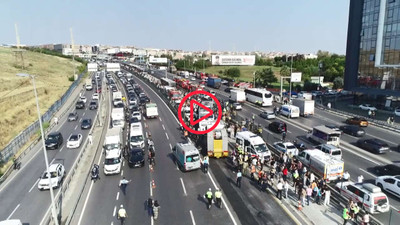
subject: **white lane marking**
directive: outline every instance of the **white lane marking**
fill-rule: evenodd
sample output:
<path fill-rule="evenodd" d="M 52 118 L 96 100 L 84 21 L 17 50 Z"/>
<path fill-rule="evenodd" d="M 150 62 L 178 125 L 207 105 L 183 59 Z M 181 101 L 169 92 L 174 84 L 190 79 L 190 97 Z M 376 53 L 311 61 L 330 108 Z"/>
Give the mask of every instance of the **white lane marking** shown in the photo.
<path fill-rule="evenodd" d="M 124 171 L 122 169 L 121 174 L 122 177 L 124 172 Z"/>
<path fill-rule="evenodd" d="M 55 158 L 53 158 L 49 165 L 53 164 L 53 163 L 55 160 Z"/>
<path fill-rule="evenodd" d="M 162 126 L 165 131 L 165 127 L 163 123 Z"/>
<path fill-rule="evenodd" d="M 162 122 L 161 116 L 160 118 L 159 116 L 159 120 Z"/>
<path fill-rule="evenodd" d="M 37 179 L 36 181 L 32 186 L 28 192 L 29 194 L 31 192 L 36 185 L 40 179 Z"/>
<path fill-rule="evenodd" d="M 293 133 L 291 131 L 287 131 L 289 133 Z"/>
<path fill-rule="evenodd" d="M 113 222 L 111 222 L 111 225 L 113 225 Z"/>
<path fill-rule="evenodd" d="M 165 134 L 166 136 L 169 141 L 169 139 L 168 134 L 166 132 Z"/>
<path fill-rule="evenodd" d="M 85 111 L 82 115 L 83 117 L 85 115 Z"/>
<path fill-rule="evenodd" d="M 151 180 L 149 184 L 151 185 L 149 185 L 150 189 L 150 196 L 153 196 L 152 189 L 152 182 Z"/>
<path fill-rule="evenodd" d="M 117 216 L 116 215 L 116 206 L 114 206 L 113 213 L 113 217 Z"/>
<path fill-rule="evenodd" d="M 82 122 L 83 119 L 81 117 L 79 120 L 79 123 Z"/>
<path fill-rule="evenodd" d="M 119 197 L 119 194 L 121 193 L 117 192 L 116 200 L 118 201 Z"/>
<path fill-rule="evenodd" d="M 122 162 L 122 168 L 124 165 L 125 161 Z"/>
<path fill-rule="evenodd" d="M 192 224 L 195 225 L 196 225 L 196 223 L 193 215 L 192 210 L 188 211 L 190 212 L 190 215 L 192 220 Z"/>
<path fill-rule="evenodd" d="M 8 221 L 19 207 L 20 205 L 19 203 L 16 207 L 7 218 Z"/>
<path fill-rule="evenodd" d="M 64 145 L 61 149 L 60 147 L 59 153 L 60 152 L 64 149 Z"/>
<path fill-rule="evenodd" d="M 77 124 L 74 129 L 76 130 L 78 126 Z"/>
<path fill-rule="evenodd" d="M 172 146 L 170 142 L 169 145 L 172 152 Z"/>
<path fill-rule="evenodd" d="M 148 138 L 148 132 L 147 131 L 145 132 L 146 138 Z"/>
<path fill-rule="evenodd" d="M 180 179 L 184 193 L 185 196 L 187 196 L 187 194 L 184 183 L 182 178 L 180 178 Z"/>
<path fill-rule="evenodd" d="M 377 176 L 361 168 L 358 169 L 370 175 L 375 178 L 377 177 Z"/>
<path fill-rule="evenodd" d="M 143 120 L 146 121 L 146 117 L 143 117 Z"/>
<path fill-rule="evenodd" d="M 222 203 L 223 203 L 225 207 L 224 207 L 227 211 L 234 225 L 237 225 L 237 223 L 234 218 L 224 199 L 224 197 L 221 197 L 222 201 Z M 211 175 L 210 174 L 212 173 L 208 173 L 207 172 L 208 176 L 213 184 L 215 189 L 217 189 L 217 186 L 213 179 Z"/>

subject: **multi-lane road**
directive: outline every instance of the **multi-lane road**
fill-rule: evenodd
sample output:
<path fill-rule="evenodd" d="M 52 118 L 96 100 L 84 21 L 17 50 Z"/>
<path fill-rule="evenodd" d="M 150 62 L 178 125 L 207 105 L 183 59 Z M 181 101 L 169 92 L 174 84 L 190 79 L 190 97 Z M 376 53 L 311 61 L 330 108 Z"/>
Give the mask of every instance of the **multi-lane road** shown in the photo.
<path fill-rule="evenodd" d="M 0 220 L 13 219 L 19 219 L 24 222 L 31 224 L 40 224 L 50 206 L 50 196 L 49 191 L 42 191 L 38 190 L 37 185 L 40 177 L 45 170 L 45 163 L 42 148 L 42 142 L 40 141 L 33 148 L 27 156 L 23 160 L 21 169 L 8 178 L 0 187 L 0 200 L 2 207 L 0 211 Z M 89 110 L 88 106 L 92 96 L 92 92 L 81 92 L 87 99 L 86 107 L 83 109 L 75 110 L 75 104 L 72 104 L 67 113 L 63 117 L 58 119 L 59 123 L 50 131 L 58 131 L 62 134 L 64 141 L 62 145 L 58 150 L 47 150 L 48 158 L 50 163 L 62 163 L 65 167 L 67 175 L 76 158 L 81 150 L 82 146 L 76 149 L 66 149 L 67 138 L 73 133 L 82 133 L 84 142 L 87 138 L 89 130 L 81 130 L 80 126 L 82 119 L 94 119 L 98 110 Z M 71 111 L 78 111 L 78 121 L 67 122 L 68 115 Z M 61 189 L 56 189 L 54 193 L 56 195 Z"/>

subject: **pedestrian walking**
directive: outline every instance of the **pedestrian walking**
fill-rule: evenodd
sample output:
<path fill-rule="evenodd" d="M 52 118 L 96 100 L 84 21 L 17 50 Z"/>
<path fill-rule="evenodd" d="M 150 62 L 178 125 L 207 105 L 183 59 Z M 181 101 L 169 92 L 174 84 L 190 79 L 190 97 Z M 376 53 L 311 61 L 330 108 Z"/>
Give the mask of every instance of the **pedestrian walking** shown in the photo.
<path fill-rule="evenodd" d="M 387 122 L 390 126 L 391 124 L 391 117 L 388 117 Z"/>
<path fill-rule="evenodd" d="M 122 180 L 120 180 L 119 185 L 119 186 L 121 189 L 124 195 L 126 194 L 126 189 L 127 185 L 132 181 L 130 180 L 128 181 L 124 176 Z"/>
<path fill-rule="evenodd" d="M 324 205 L 325 206 L 329 206 L 330 204 L 330 200 L 331 192 L 330 190 L 326 185 L 324 189 L 325 189 Z"/>
<path fill-rule="evenodd" d="M 363 179 L 364 179 L 363 175 L 359 175 L 357 178 L 357 183 L 362 184 L 363 183 Z"/>
<path fill-rule="evenodd" d="M 283 188 L 283 184 L 281 179 L 279 179 L 277 186 L 277 193 L 276 197 L 280 199 L 281 201 L 282 199 L 282 194 Z"/>
<path fill-rule="evenodd" d="M 343 210 L 342 217 L 344 220 L 344 221 L 343 225 L 346 225 L 348 221 L 349 219 L 350 221 L 350 218 L 349 211 L 347 207 L 346 206 Z"/>
<path fill-rule="evenodd" d="M 54 117 L 54 121 L 55 125 L 58 125 L 58 118 L 56 117 Z"/>
<path fill-rule="evenodd" d="M 153 215 L 153 201 L 150 197 L 149 199 L 148 197 L 147 204 L 148 215 L 151 216 Z"/>
<path fill-rule="evenodd" d="M 237 187 L 241 188 L 242 173 L 240 170 L 237 172 L 236 181 L 236 183 Z"/>
<path fill-rule="evenodd" d="M 350 175 L 348 171 L 346 170 L 343 175 L 343 180 L 345 181 L 349 181 L 350 179 Z"/>
<path fill-rule="evenodd" d="M 153 217 L 156 221 L 158 218 L 160 206 L 157 200 L 155 200 L 153 206 L 152 211 L 153 209 Z"/>
<path fill-rule="evenodd" d="M 391 125 L 394 125 L 394 117 L 392 115 L 390 121 L 391 119 Z"/>
<path fill-rule="evenodd" d="M 284 185 L 283 186 L 284 190 L 284 194 L 285 194 L 284 198 L 287 198 L 288 196 L 289 184 L 287 180 L 285 182 L 284 180 Z"/>
<path fill-rule="evenodd" d="M 370 109 L 368 112 L 368 117 L 371 118 L 372 116 L 372 111 Z"/>
<path fill-rule="evenodd" d="M 282 134 L 282 141 L 284 142 L 286 138 L 286 131 L 283 131 Z"/>
<path fill-rule="evenodd" d="M 306 190 L 305 188 L 301 188 L 300 193 L 300 197 L 302 204 L 303 207 L 305 207 L 307 192 L 306 194 Z"/>
<path fill-rule="evenodd" d="M 327 104 L 328 109 L 331 109 L 331 103 L 329 101 Z"/>
<path fill-rule="evenodd" d="M 315 187 L 316 189 L 316 198 L 315 202 L 319 205 L 320 205 L 320 201 L 322 196 L 321 191 L 321 189 L 317 186 Z"/>
<path fill-rule="evenodd" d="M 207 209 L 210 209 L 212 205 L 213 195 L 212 190 L 211 192 L 211 188 L 209 188 L 205 195 L 205 196 L 207 200 Z"/>
<path fill-rule="evenodd" d="M 310 201 L 312 194 L 313 190 L 312 190 L 311 186 L 307 186 L 306 191 L 307 206 L 308 205 L 310 205 Z"/>
<path fill-rule="evenodd" d="M 124 210 L 123 205 L 120 205 L 120 209 L 118 211 L 118 218 L 121 222 L 121 225 L 123 225 L 125 222 L 125 220 L 128 216 L 125 209 Z"/>
<path fill-rule="evenodd" d="M 218 208 L 222 208 L 222 193 L 219 188 L 217 188 L 214 195 L 215 195 L 216 204 Z"/>
<path fill-rule="evenodd" d="M 89 143 L 91 146 L 93 142 L 93 138 L 91 133 L 89 133 L 88 137 Z"/>

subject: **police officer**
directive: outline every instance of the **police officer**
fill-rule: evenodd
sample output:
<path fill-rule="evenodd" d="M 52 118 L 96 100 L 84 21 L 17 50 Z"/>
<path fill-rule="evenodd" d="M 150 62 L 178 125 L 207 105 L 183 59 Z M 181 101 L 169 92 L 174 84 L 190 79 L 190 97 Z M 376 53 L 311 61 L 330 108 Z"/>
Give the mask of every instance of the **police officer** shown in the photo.
<path fill-rule="evenodd" d="M 213 194 L 210 187 L 209 190 L 206 192 L 205 197 L 206 197 L 208 202 L 207 207 L 209 209 L 211 208 L 212 204 L 213 196 Z"/>
<path fill-rule="evenodd" d="M 216 202 L 217 207 L 222 208 L 222 204 L 221 204 L 222 202 L 222 198 L 221 200 L 222 196 L 222 193 L 218 187 L 215 192 L 215 196 Z"/>
<path fill-rule="evenodd" d="M 125 221 L 126 218 L 128 217 L 126 211 L 123 207 L 123 205 L 121 205 L 119 210 L 118 211 L 118 218 L 121 222 L 121 225 L 123 225 Z"/>

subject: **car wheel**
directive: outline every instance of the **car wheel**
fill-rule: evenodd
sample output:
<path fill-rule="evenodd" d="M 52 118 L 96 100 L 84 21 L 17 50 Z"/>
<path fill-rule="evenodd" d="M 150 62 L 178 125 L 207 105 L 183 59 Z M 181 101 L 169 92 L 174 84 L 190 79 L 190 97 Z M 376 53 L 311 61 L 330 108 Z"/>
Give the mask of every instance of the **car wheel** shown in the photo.
<path fill-rule="evenodd" d="M 383 185 L 380 183 L 378 183 L 377 185 L 380 189 L 381 188 L 382 191 L 383 189 Z"/>

